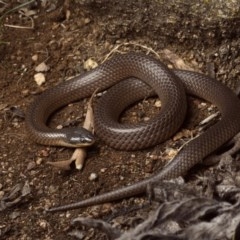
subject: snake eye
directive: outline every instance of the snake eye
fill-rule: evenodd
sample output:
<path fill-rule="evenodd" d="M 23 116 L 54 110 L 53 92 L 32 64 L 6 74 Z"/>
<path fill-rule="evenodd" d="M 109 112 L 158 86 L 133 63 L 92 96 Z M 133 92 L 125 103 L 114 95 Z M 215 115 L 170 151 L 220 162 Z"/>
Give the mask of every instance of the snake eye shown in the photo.
<path fill-rule="evenodd" d="M 84 146 L 91 145 L 93 144 L 95 140 L 93 134 L 85 129 L 83 128 L 79 129 L 73 129 L 66 134 L 67 139 L 68 143 L 78 146 Z"/>

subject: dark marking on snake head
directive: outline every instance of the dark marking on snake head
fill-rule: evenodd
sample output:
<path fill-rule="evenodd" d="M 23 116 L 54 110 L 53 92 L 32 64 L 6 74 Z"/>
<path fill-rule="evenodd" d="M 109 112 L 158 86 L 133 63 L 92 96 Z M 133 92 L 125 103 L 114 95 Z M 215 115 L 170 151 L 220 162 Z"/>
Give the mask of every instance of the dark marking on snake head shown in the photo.
<path fill-rule="evenodd" d="M 82 146 L 87 145 L 85 146 L 92 145 L 95 141 L 95 139 L 93 134 L 87 130 L 83 128 L 79 129 L 72 129 L 71 132 L 69 128 L 69 132 L 66 133 L 66 136 L 68 143 L 78 146 Z"/>

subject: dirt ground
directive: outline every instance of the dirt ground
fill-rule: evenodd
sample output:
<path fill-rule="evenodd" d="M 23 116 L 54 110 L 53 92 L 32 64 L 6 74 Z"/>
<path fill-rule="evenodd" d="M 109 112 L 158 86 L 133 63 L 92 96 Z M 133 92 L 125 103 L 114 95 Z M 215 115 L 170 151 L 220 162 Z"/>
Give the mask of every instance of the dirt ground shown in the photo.
<path fill-rule="evenodd" d="M 133 42 L 153 49 L 157 52 L 167 49 L 175 53 L 192 66 L 205 72 L 214 68 L 209 61 L 213 60 L 218 67 L 219 79 L 224 82 L 227 77 L 232 79 L 239 75 L 239 70 L 233 67 L 226 73 L 229 62 L 223 64 L 224 53 L 219 52 L 220 46 L 209 47 L 211 54 L 206 56 L 205 49 L 188 49 L 185 44 L 167 43 L 161 44 L 144 34 L 130 33 L 129 22 L 122 22 L 123 28 L 119 29 L 119 34 L 115 35 L 116 31 L 114 23 L 108 26 L 108 32 L 104 31 L 106 23 L 112 17 L 107 14 L 105 19 L 101 16 L 105 13 L 103 7 L 95 16 L 93 8 L 85 8 L 81 5 L 60 5 L 53 9 L 38 6 L 31 8 L 34 12 L 27 18 L 29 7 L 24 14 L 17 11 L 10 12 L 2 21 L 0 47 L 0 127 L 1 131 L 0 140 L 0 199 L 10 193 L 12 188 L 18 184 L 29 186 L 31 192 L 17 204 L 1 212 L 0 231 L 3 239 L 75 239 L 68 234 L 74 228 L 69 225 L 72 218 L 79 216 L 90 216 L 96 218 L 111 219 L 115 215 L 122 215 L 126 211 L 142 205 L 146 200 L 145 196 L 125 200 L 84 209 L 52 214 L 43 211 L 50 207 L 73 202 L 135 182 L 148 176 L 158 168 L 162 167 L 170 157 L 169 150 L 178 148 L 195 133 L 195 126 L 208 115 L 217 110 L 209 104 L 205 105 L 199 99 L 190 99 L 189 120 L 183 126 L 191 132 L 184 139 L 170 140 L 165 143 L 150 149 L 134 152 L 128 152 L 113 150 L 98 139 L 96 145 L 89 149 L 88 156 L 82 171 L 73 170 L 68 172 L 56 170 L 45 163 L 49 161 L 69 159 L 72 153 L 72 149 L 41 146 L 31 141 L 28 137 L 24 123 L 24 115 L 29 105 L 35 97 L 46 89 L 54 86 L 68 78 L 82 73 L 86 71 L 83 67 L 85 62 L 90 58 L 99 64 L 103 61 L 112 49 L 123 43 Z M 54 115 L 51 121 L 51 126 L 55 127 L 59 125 L 80 124 L 84 121 L 87 99 L 77 103 L 71 104 Z M 158 110 L 156 104 L 157 98 L 142 102 L 127 111 L 123 117 L 127 120 L 134 121 L 153 116 Z M 47 81 L 40 86 L 34 81 L 35 69 L 43 61 L 49 68 L 43 72 Z M 106 239 L 105 235 L 91 228 L 83 232 L 85 239 Z M 147 53 L 142 47 L 132 45 L 119 47 L 119 51 L 141 51 Z M 119 228 L 126 229 L 132 224 L 121 218 L 114 222 Z M 196 172 L 203 175 L 212 168 L 208 168 L 203 171 L 196 169 L 188 174 L 188 178 L 194 182 Z M 239 41 L 233 41 L 230 57 L 234 57 L 234 49 L 238 49 Z M 89 180 L 90 173 L 97 173 L 97 179 L 93 181 Z M 230 82 L 229 86 L 234 87 L 235 83 Z M 221 45 L 224 50 L 228 43 Z M 139 21 L 137 17 L 131 21 Z M 199 115 L 199 107 L 202 111 Z"/>

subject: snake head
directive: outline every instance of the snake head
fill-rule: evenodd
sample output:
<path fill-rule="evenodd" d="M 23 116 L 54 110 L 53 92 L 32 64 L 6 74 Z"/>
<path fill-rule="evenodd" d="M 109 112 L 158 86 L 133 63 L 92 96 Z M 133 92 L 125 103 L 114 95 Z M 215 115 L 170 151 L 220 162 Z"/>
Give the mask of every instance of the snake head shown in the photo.
<path fill-rule="evenodd" d="M 94 135 L 90 132 L 87 130 L 83 128 L 75 129 L 76 128 L 72 129 L 68 129 L 68 130 L 65 136 L 66 136 L 65 140 L 64 141 L 66 146 L 77 147 L 81 147 L 88 146 L 92 145 L 95 141 Z"/>

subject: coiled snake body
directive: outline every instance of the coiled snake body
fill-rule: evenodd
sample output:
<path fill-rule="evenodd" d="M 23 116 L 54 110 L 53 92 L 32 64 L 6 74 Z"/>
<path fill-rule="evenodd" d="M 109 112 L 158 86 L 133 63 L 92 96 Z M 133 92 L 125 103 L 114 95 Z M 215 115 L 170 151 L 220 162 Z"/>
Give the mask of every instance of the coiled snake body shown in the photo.
<path fill-rule="evenodd" d="M 94 205 L 128 197 L 144 192 L 149 184 L 164 179 L 171 179 L 185 174 L 188 170 L 230 139 L 240 130 L 240 102 L 233 92 L 225 86 L 217 81 L 201 74 L 189 71 L 177 70 L 171 71 L 158 61 L 150 57 L 135 52 L 123 55 L 118 55 L 88 73 L 63 83 L 52 89 L 47 90 L 34 101 L 27 112 L 26 120 L 28 132 L 33 140 L 41 144 L 75 147 L 92 144 L 94 140 L 92 135 L 83 129 L 70 129 L 54 130 L 47 127 L 46 122 L 50 115 L 60 107 L 78 99 L 89 97 L 96 89 L 100 91 L 108 88 L 124 79 L 134 77 L 138 79 L 125 80 L 110 89 L 107 94 L 102 97 L 94 113 L 95 128 L 96 134 L 109 145 L 115 148 L 125 150 L 132 150 L 150 147 L 159 143 L 172 136 L 182 124 L 186 110 L 186 99 L 185 92 L 204 99 L 216 105 L 222 114 L 221 120 L 201 135 L 186 145 L 173 160 L 166 165 L 163 170 L 149 178 L 143 180 L 130 186 L 125 187 L 75 203 L 50 209 L 49 211 L 59 211 Z M 135 125 L 130 124 L 122 125 L 117 122 L 120 114 L 126 106 L 148 95 L 150 86 L 156 92 L 162 103 L 160 114 L 148 122 Z"/>

